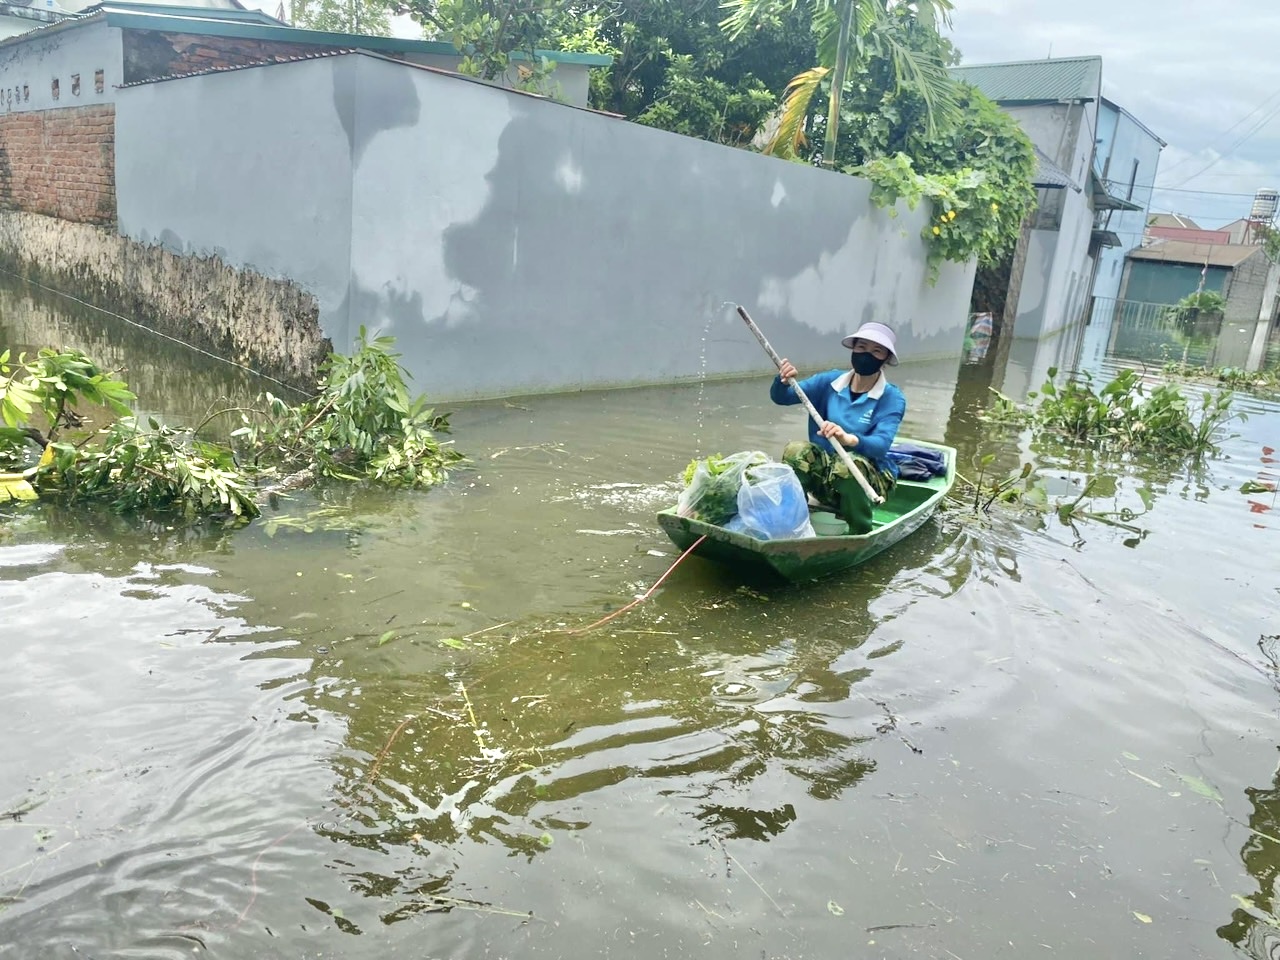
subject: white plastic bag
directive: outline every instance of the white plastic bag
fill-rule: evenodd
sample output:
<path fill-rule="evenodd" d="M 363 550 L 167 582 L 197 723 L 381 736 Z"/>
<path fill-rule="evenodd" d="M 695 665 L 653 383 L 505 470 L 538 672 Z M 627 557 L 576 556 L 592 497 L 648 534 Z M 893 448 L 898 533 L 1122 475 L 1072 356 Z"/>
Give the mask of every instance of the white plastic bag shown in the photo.
<path fill-rule="evenodd" d="M 793 469 L 784 463 L 767 462 L 762 464 L 751 464 L 745 470 L 744 481 L 738 489 L 737 502 L 738 516 L 726 527 L 760 540 L 805 538 L 817 536 L 810 520 L 807 497 Z"/>
<path fill-rule="evenodd" d="M 711 457 L 698 461 L 677 503 L 677 515 L 684 517 L 690 517 L 709 523 L 723 526 L 738 513 L 738 493 L 742 483 L 744 472 L 749 465 L 768 463 L 769 457 L 760 451 L 744 451 L 724 457 Z"/>

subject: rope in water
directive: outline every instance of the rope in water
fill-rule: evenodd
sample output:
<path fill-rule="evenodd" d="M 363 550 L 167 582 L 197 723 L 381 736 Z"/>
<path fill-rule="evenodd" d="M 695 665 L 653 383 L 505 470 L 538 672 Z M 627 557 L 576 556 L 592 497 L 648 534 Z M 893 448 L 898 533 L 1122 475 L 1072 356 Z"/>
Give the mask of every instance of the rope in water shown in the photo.
<path fill-rule="evenodd" d="M 625 606 L 594 622 L 584 627 L 563 632 L 573 635 L 584 633 L 600 626 L 610 621 L 635 607 L 650 597 L 683 560 L 691 554 L 706 538 L 705 534 L 700 537 L 684 551 L 644 594 Z"/>
<path fill-rule="evenodd" d="M 162 332 L 126 316 L 114 312 L 55 288 L 44 285 L 23 275 L 0 267 L 0 273 L 16 278 L 30 285 L 121 321 L 139 329 L 147 331 L 161 338 L 180 345 L 204 356 L 239 369 L 303 396 L 311 396 L 308 392 L 296 386 L 280 380 L 253 368 L 197 347 L 181 339 Z"/>

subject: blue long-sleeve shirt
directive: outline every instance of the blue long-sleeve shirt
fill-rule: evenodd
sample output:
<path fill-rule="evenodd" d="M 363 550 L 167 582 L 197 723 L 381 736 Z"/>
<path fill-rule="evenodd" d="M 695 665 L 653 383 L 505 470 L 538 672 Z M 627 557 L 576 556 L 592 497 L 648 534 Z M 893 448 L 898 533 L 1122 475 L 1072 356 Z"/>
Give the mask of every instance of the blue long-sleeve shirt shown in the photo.
<path fill-rule="evenodd" d="M 823 418 L 836 423 L 859 438 L 858 446 L 848 449 L 872 461 L 878 469 L 898 473 L 897 466 L 887 455 L 906 411 L 906 400 L 901 390 L 888 382 L 882 373 L 872 389 L 855 398 L 850 391 L 852 371 L 830 370 L 799 381 L 800 387 Z M 770 387 L 771 400 L 780 405 L 800 404 L 799 396 L 776 376 Z M 828 440 L 818 434 L 818 426 L 810 417 L 808 431 L 810 441 L 834 453 L 834 448 Z"/>

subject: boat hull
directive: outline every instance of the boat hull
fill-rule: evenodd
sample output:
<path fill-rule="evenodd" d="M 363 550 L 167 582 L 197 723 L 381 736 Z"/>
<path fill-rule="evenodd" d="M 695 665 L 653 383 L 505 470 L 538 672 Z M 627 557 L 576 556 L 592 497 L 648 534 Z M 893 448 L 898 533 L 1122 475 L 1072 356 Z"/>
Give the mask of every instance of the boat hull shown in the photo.
<path fill-rule="evenodd" d="M 704 536 L 694 554 L 747 572 L 771 574 L 790 581 L 801 581 L 819 579 L 857 566 L 904 540 L 929 520 L 954 483 L 956 451 L 952 448 L 903 438 L 905 442 L 946 453 L 947 474 L 925 482 L 901 480 L 885 504 L 877 506 L 874 512 L 875 528 L 865 535 L 823 536 L 795 539 L 760 540 L 688 517 L 680 517 L 673 508 L 658 512 L 658 522 L 673 542 L 684 551 Z"/>

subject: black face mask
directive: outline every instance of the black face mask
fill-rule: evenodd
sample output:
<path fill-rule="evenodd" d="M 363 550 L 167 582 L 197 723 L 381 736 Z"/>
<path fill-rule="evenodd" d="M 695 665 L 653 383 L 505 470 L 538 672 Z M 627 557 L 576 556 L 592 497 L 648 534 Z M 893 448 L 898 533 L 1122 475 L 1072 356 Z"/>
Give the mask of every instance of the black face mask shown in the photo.
<path fill-rule="evenodd" d="M 885 361 L 868 352 L 852 352 L 851 357 L 852 369 L 861 376 L 869 376 L 879 372 Z"/>

